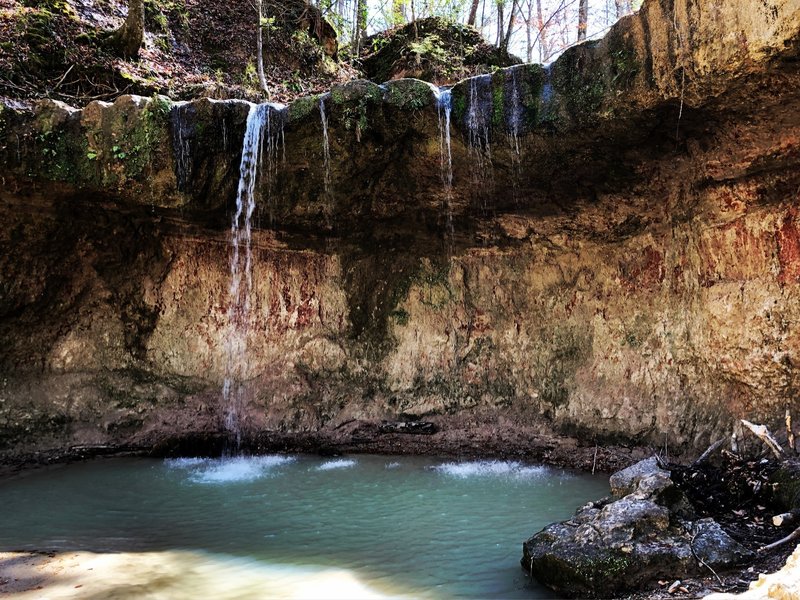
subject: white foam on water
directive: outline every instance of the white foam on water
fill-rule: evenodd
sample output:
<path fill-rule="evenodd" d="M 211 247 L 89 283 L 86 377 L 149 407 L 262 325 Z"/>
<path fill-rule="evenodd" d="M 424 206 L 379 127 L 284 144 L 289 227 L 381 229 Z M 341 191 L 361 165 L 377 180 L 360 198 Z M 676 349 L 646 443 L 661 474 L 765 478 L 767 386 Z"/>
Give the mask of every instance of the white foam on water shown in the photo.
<path fill-rule="evenodd" d="M 188 457 L 186 458 L 165 459 L 164 462 L 165 465 L 170 468 L 187 468 L 199 465 L 207 461 L 208 459 L 201 458 L 197 457 Z"/>
<path fill-rule="evenodd" d="M 217 459 L 208 459 L 194 458 L 174 459 L 165 461 L 168 467 L 188 469 L 190 471 L 189 478 L 192 482 L 207 484 L 227 483 L 251 481 L 257 479 L 274 475 L 275 468 L 294 461 L 295 457 L 276 455 L 252 457 L 240 457 Z"/>
<path fill-rule="evenodd" d="M 357 463 L 357 461 L 353 459 L 338 459 L 327 461 L 315 468 L 318 471 L 325 471 L 337 469 L 341 469 L 354 467 Z"/>
<path fill-rule="evenodd" d="M 389 470 L 396 469 L 402 466 L 400 462 L 390 462 L 385 465 L 385 469 Z"/>
<path fill-rule="evenodd" d="M 431 467 L 432 469 L 444 475 L 464 479 L 474 477 L 496 477 L 501 476 L 528 479 L 543 477 L 549 474 L 549 470 L 542 466 L 528 466 L 516 461 L 502 461 L 492 460 L 490 461 L 450 462 Z"/>

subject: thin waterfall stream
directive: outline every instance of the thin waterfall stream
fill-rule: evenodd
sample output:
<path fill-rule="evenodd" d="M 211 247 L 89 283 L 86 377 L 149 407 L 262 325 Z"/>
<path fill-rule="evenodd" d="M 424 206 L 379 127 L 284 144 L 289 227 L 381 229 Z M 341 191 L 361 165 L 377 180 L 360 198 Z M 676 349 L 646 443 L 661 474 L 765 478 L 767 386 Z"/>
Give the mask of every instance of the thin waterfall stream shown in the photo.
<path fill-rule="evenodd" d="M 252 220 L 256 208 L 257 186 L 260 171 L 266 175 L 267 193 L 271 197 L 271 184 L 277 165 L 278 147 L 283 142 L 284 122 L 282 106 L 267 103 L 250 106 L 244 136 L 235 211 L 232 218 L 230 232 L 230 245 L 231 249 L 227 315 L 230 331 L 226 341 L 226 359 L 223 394 L 224 427 L 228 437 L 225 453 L 226 457 L 238 453 L 241 444 L 243 411 L 245 399 L 244 383 L 248 377 L 247 342 L 249 318 L 253 288 Z M 271 123 L 273 115 L 278 115 L 277 125 L 273 130 Z M 263 164 L 265 155 L 267 160 L 266 171 Z"/>
<path fill-rule="evenodd" d="M 330 145 L 328 127 L 328 121 L 325 106 L 325 100 L 328 95 L 322 95 L 319 101 L 319 108 L 322 128 L 323 152 L 324 182 L 324 190 L 326 198 L 330 196 L 331 179 L 330 168 L 330 162 L 331 158 L 330 151 Z"/>
<path fill-rule="evenodd" d="M 437 89 L 435 93 L 437 103 L 440 155 L 440 172 L 445 195 L 445 206 L 448 232 L 452 238 L 453 232 L 452 195 L 453 174 L 452 163 L 451 131 L 452 94 L 450 88 Z"/>

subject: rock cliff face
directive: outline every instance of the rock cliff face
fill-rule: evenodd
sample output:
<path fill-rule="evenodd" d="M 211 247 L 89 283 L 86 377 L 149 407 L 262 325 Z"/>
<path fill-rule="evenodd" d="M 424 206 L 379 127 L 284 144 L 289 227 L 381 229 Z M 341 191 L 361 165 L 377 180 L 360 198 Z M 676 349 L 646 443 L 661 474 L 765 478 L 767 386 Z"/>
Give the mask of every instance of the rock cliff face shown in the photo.
<path fill-rule="evenodd" d="M 359 81 L 271 112 L 260 174 L 246 373 L 247 433 L 320 434 L 358 438 L 360 425 L 387 419 L 425 417 L 448 429 L 580 434 L 588 440 L 668 444 L 672 451 L 697 449 L 730 429 L 738 417 L 771 422 L 797 403 L 800 305 L 800 2 L 796 0 L 647 1 L 639 14 L 622 20 L 603 41 L 572 48 L 549 69 L 527 64 L 459 83 L 452 90 L 452 190 L 448 186 L 444 113 L 431 86 L 410 79 L 380 86 Z M 112 104 L 94 102 L 80 111 L 49 101 L 30 108 L 5 105 L 0 113 L 1 202 L 0 255 L 0 451 L 6 458 L 75 445 L 149 445 L 221 429 L 220 389 L 225 367 L 229 264 L 228 230 L 237 181 L 248 104 L 235 101 L 174 104 L 167 99 L 124 96 Z M 320 104 L 328 122 L 330 162 L 327 174 Z"/>

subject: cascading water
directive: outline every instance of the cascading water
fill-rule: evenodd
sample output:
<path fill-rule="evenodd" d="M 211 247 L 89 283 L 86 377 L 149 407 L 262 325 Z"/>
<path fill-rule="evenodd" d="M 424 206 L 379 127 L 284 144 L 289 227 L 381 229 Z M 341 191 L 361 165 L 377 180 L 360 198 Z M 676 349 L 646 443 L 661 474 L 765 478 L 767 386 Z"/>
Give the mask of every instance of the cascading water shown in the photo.
<path fill-rule="evenodd" d="M 453 179 L 451 141 L 451 127 L 452 95 L 450 89 L 436 89 L 436 94 L 439 131 L 440 161 L 440 172 L 445 195 L 445 204 L 448 231 L 452 237 L 453 231 L 452 200 L 452 185 Z"/>
<path fill-rule="evenodd" d="M 437 110 L 439 121 L 440 147 L 440 163 L 442 183 L 446 190 L 451 190 L 453 177 L 452 168 L 451 135 L 450 130 L 452 106 L 452 94 L 450 89 L 438 89 L 436 92 Z"/>
<path fill-rule="evenodd" d="M 325 197 L 330 197 L 331 176 L 330 171 L 330 148 L 328 128 L 328 123 L 325 106 L 327 94 L 320 97 L 319 103 L 319 107 L 323 136 L 323 150 L 324 184 Z"/>
<path fill-rule="evenodd" d="M 519 183 L 521 179 L 521 160 L 520 135 L 523 129 L 524 119 L 524 111 L 518 78 L 518 68 L 510 68 L 506 73 L 504 89 L 504 109 L 506 117 L 506 131 L 511 150 L 512 190 L 515 202 L 517 201 Z"/>
<path fill-rule="evenodd" d="M 237 452 L 241 443 L 241 422 L 244 403 L 244 382 L 247 376 L 247 329 L 253 283 L 252 272 L 252 219 L 256 206 L 256 185 L 259 178 L 259 166 L 271 182 L 279 145 L 283 138 L 283 112 L 279 106 L 268 104 L 251 105 L 248 115 L 243 144 L 235 212 L 232 218 L 230 234 L 231 253 L 230 266 L 229 301 L 227 314 L 230 331 L 226 341 L 226 365 L 223 389 L 224 415 L 224 426 L 229 439 L 224 453 L 228 456 Z M 273 132 L 270 123 L 272 114 L 278 115 L 279 127 Z M 266 171 L 262 168 L 265 155 L 268 161 Z"/>
<path fill-rule="evenodd" d="M 276 179 L 278 166 L 280 162 L 279 157 L 285 161 L 285 125 L 288 119 L 288 111 L 284 105 L 274 104 L 267 104 L 268 109 L 264 126 L 265 131 L 261 135 L 258 167 L 264 182 L 263 188 L 265 192 L 266 204 L 269 210 L 270 223 L 274 222 L 273 186 Z M 265 158 L 267 163 L 265 169 L 264 162 Z"/>
<path fill-rule="evenodd" d="M 517 78 L 517 69 L 510 69 L 511 81 L 510 90 L 510 97 L 505 107 L 507 114 L 507 129 L 512 151 L 516 158 L 515 162 L 519 164 L 520 152 L 519 137 L 523 119 L 523 110 Z"/>
<path fill-rule="evenodd" d="M 492 181 L 491 166 L 491 146 L 490 142 L 493 111 L 492 79 L 490 75 L 483 75 L 469 79 L 469 99 L 465 119 L 465 123 L 468 133 L 468 144 L 470 156 L 474 162 L 474 188 L 480 195 Z M 486 196 L 481 194 L 483 202 Z"/>
<path fill-rule="evenodd" d="M 196 110 L 192 103 L 178 103 L 171 110 L 170 117 L 173 135 L 172 136 L 175 163 L 176 183 L 178 191 L 187 191 L 192 174 L 192 161 L 191 163 L 193 137 L 194 133 L 193 122 Z"/>

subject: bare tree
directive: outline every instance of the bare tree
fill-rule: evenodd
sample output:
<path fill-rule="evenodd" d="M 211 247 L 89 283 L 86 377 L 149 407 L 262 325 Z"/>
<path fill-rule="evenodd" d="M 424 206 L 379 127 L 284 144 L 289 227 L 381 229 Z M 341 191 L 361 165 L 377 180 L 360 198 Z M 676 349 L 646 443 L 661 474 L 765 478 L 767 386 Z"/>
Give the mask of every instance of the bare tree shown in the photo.
<path fill-rule="evenodd" d="M 541 63 L 545 63 L 550 57 L 550 50 L 548 32 L 549 20 L 545 21 L 542 10 L 542 0 L 536 0 L 537 10 L 537 20 L 538 38 L 540 61 Z"/>
<path fill-rule="evenodd" d="M 269 91 L 264 72 L 263 55 L 263 0 L 255 0 L 255 6 L 257 14 L 257 37 L 256 41 L 257 51 L 257 70 L 260 88 L 269 98 Z"/>
<path fill-rule="evenodd" d="M 505 36 L 502 41 L 500 48 L 506 52 L 508 52 L 509 45 L 516 21 L 516 17 L 518 9 L 518 0 L 512 0 L 512 3 L 509 18 L 508 24 Z"/>
<path fill-rule="evenodd" d="M 128 58 L 137 56 L 140 48 L 144 45 L 145 22 L 144 7 L 144 0 L 129 0 L 128 7 L 128 13 L 126 19 L 121 27 L 112 33 L 109 40 L 111 44 L 123 57 Z"/>
<path fill-rule="evenodd" d="M 586 40 L 588 23 L 588 0 L 580 0 L 579 4 L 578 19 L 578 42 Z"/>
<path fill-rule="evenodd" d="M 361 44 L 367 35 L 367 23 L 368 9 L 367 0 L 354 0 L 353 6 L 354 10 L 352 26 L 353 36 L 352 41 L 353 57 L 359 57 L 361 50 Z M 412 1 L 412 11 L 413 9 L 413 0 Z"/>
<path fill-rule="evenodd" d="M 478 7 L 481 0 L 472 0 L 468 17 L 467 24 L 475 27 L 476 22 Z"/>
<path fill-rule="evenodd" d="M 496 24 L 497 28 L 495 46 L 500 47 L 504 38 L 503 34 L 504 30 L 503 26 L 504 24 L 504 14 L 505 0 L 495 0 L 496 4 L 497 12 L 497 22 Z"/>

